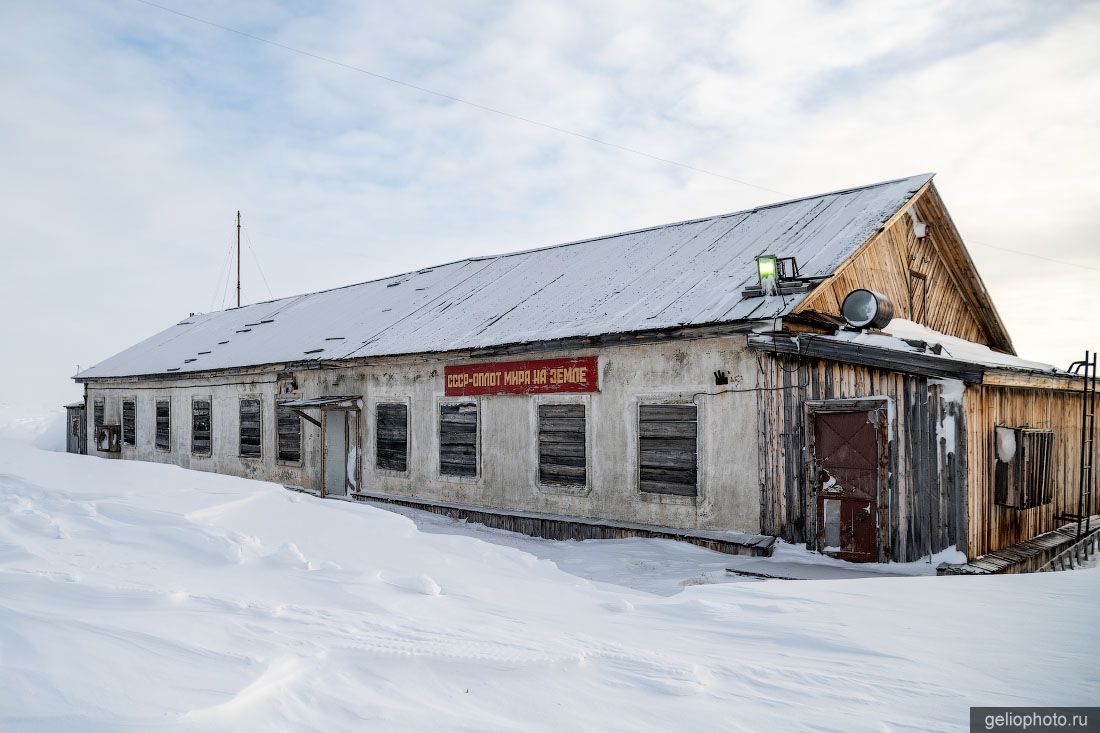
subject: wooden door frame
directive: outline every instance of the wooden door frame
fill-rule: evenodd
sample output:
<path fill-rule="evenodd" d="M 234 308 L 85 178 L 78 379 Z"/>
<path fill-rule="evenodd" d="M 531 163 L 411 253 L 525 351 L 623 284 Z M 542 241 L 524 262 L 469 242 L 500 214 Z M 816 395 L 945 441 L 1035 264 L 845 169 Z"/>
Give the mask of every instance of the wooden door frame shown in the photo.
<path fill-rule="evenodd" d="M 806 506 L 805 510 L 807 546 L 812 541 L 814 550 L 824 555 L 824 534 L 817 513 L 817 481 L 818 473 L 815 457 L 815 423 L 817 414 L 853 412 L 869 412 L 878 414 L 876 437 L 879 462 L 876 486 L 877 506 L 877 562 L 887 562 L 889 558 L 890 523 L 888 482 L 890 446 L 889 399 L 884 396 L 852 399 L 808 400 L 804 402 L 804 444 L 806 448 L 805 462 Z"/>
<path fill-rule="evenodd" d="M 358 407 L 327 407 L 321 407 L 321 468 L 320 495 L 323 499 L 328 495 L 327 486 L 328 424 L 327 413 L 333 411 L 342 411 L 346 413 L 356 413 L 356 427 L 354 437 L 357 445 L 355 469 L 356 477 L 355 484 L 358 488 L 361 475 L 362 448 L 361 431 L 361 414 L 362 410 Z M 347 414 L 345 414 L 345 459 L 345 464 L 351 436 L 348 427 L 349 423 Z"/>

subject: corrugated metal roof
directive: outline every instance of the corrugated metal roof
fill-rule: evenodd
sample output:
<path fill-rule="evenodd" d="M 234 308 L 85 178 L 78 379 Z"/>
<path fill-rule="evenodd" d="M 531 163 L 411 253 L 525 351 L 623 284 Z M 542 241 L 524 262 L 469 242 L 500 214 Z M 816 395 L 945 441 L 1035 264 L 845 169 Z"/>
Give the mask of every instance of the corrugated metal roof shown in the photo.
<path fill-rule="evenodd" d="M 81 379 L 199 371 L 264 364 L 442 351 L 783 316 L 805 296 L 741 298 L 742 289 L 756 283 L 755 257 L 767 253 L 797 258 L 803 276 L 828 276 L 932 177 L 927 174 L 721 215 L 528 251 L 463 260 L 379 280 L 207 314 L 197 314 L 78 374 Z"/>

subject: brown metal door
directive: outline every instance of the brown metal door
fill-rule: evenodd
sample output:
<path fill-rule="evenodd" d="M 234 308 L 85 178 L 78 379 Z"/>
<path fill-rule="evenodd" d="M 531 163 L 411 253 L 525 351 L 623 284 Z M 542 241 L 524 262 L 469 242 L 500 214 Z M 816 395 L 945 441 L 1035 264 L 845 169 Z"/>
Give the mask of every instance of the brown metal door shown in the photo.
<path fill-rule="evenodd" d="M 858 562 L 879 561 L 880 471 L 883 465 L 879 435 L 879 422 L 883 416 L 877 410 L 831 411 L 813 412 L 813 455 L 817 476 L 817 542 L 820 550 L 842 559 Z"/>

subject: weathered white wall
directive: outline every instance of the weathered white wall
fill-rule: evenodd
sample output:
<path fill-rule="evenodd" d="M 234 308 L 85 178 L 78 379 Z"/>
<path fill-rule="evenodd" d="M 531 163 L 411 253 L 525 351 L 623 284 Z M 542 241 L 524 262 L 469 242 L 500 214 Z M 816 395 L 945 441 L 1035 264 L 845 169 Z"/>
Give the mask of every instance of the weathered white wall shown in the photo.
<path fill-rule="evenodd" d="M 276 462 L 274 409 L 276 390 L 276 373 L 173 381 L 152 381 L 146 380 L 89 384 L 87 390 L 89 407 L 96 398 L 105 398 L 105 423 L 121 424 L 121 407 L 124 400 L 135 399 L 135 446 L 123 444 L 120 455 L 96 452 L 94 443 L 89 441 L 89 455 L 175 464 L 187 468 L 302 485 L 310 465 L 319 465 L 319 432 L 307 423 L 303 423 L 303 460 L 301 465 Z M 262 404 L 263 453 L 260 458 L 239 457 L 239 400 L 245 397 L 260 397 Z M 191 450 L 191 403 L 193 398 L 210 398 L 212 407 L 212 448 L 210 456 L 192 455 Z M 170 451 L 155 448 L 155 403 L 165 399 L 171 402 Z M 93 410 L 88 409 L 88 434 L 92 434 Z M 311 450 L 317 455 L 306 455 Z"/>
<path fill-rule="evenodd" d="M 444 365 L 493 359 L 392 357 L 361 367 L 296 372 L 299 396 L 363 395 L 361 485 L 366 491 L 492 507 L 619 520 L 682 528 L 760 531 L 760 488 L 757 433 L 757 364 L 742 335 L 656 344 L 507 356 L 500 361 L 599 354 L 600 392 L 586 395 L 443 397 Z M 320 429 L 303 421 L 303 466 L 276 465 L 274 431 L 275 373 L 240 376 L 155 384 L 89 384 L 89 398 L 107 395 L 107 423 L 120 422 L 122 398 L 133 396 L 137 401 L 137 447 L 124 447 L 122 457 L 176 463 L 185 467 L 272 480 L 314 488 L 320 487 Z M 660 401 L 697 403 L 699 423 L 699 489 L 697 498 L 644 494 L 638 491 L 637 413 L 639 403 Z M 537 405 L 541 402 L 581 402 L 587 406 L 588 485 L 582 489 L 542 485 L 538 482 Z M 446 401 L 476 401 L 479 406 L 478 478 L 443 477 L 438 474 L 439 405 Z M 409 470 L 402 474 L 375 468 L 374 424 L 376 403 L 398 401 L 409 404 Z M 262 396 L 264 415 L 264 455 L 260 460 L 237 457 L 238 398 L 250 395 Z M 213 398 L 214 454 L 210 459 L 190 455 L 190 403 L 193 395 Z M 172 399 L 172 452 L 154 449 L 155 400 L 167 396 Z M 715 370 L 729 372 L 729 385 L 714 386 Z"/>

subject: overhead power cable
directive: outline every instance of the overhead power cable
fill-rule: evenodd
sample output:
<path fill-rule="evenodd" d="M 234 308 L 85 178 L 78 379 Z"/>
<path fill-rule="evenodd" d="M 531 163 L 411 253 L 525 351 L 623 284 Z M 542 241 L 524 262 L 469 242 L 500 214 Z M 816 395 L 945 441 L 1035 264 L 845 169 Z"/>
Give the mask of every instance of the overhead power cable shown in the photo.
<path fill-rule="evenodd" d="M 596 137 L 439 91 L 279 42 L 147 0 L 135 0 L 140 3 L 176 16 L 302 56 L 456 103 L 541 128 L 698 173 L 786 197 L 790 194 L 728 175 Z M 1011 253 L 1084 269 L 1100 271 L 1100 267 L 1076 263 L 1027 252 L 997 246 L 974 240 L 968 240 L 972 243 Z"/>
<path fill-rule="evenodd" d="M 1091 270 L 1096 271 L 1100 271 L 1100 267 L 1081 263 L 1075 263 L 1059 259 L 990 244 L 972 239 L 964 241 L 970 244 L 977 244 L 981 246 L 1001 251 L 1034 258 L 1071 267 Z"/>
<path fill-rule="evenodd" d="M 230 276 L 232 262 L 232 243 L 227 244 L 226 255 L 222 262 L 214 293 L 211 298 L 209 310 L 213 310 L 218 294 L 222 292 L 223 288 L 223 277 L 227 283 Z"/>
<path fill-rule="evenodd" d="M 142 4 L 215 28 L 300 55 L 424 93 L 473 108 L 612 148 L 660 162 L 779 195 L 786 195 L 779 191 L 734 177 L 616 143 L 510 112 L 418 85 L 279 42 L 215 22 L 146 0 L 136 0 Z"/>
<path fill-rule="evenodd" d="M 260 275 L 265 286 L 268 291 L 270 298 L 274 300 L 274 295 L 269 285 L 261 265 L 257 254 L 253 246 L 247 226 L 242 225 L 242 229 L 244 230 L 249 251 L 251 253 Z"/>

